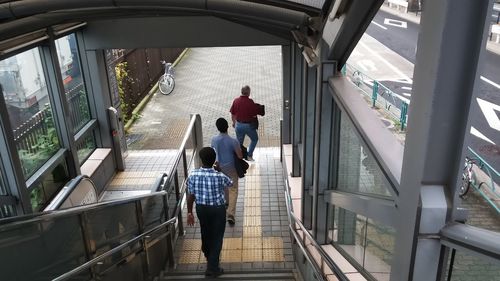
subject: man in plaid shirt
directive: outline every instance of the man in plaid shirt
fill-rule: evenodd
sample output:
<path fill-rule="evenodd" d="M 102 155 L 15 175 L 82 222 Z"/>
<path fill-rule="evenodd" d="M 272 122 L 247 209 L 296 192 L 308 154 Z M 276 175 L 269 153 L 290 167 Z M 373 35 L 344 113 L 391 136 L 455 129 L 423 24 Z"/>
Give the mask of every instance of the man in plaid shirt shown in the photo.
<path fill-rule="evenodd" d="M 191 226 L 194 225 L 194 217 L 192 211 L 194 202 L 196 201 L 196 211 L 200 224 L 202 240 L 202 250 L 207 260 L 207 269 L 205 273 L 206 276 L 217 277 L 223 273 L 223 269 L 219 267 L 220 252 L 221 252 L 226 223 L 226 202 L 228 187 L 233 185 L 232 180 L 221 172 L 217 172 L 213 167 L 216 157 L 215 151 L 210 147 L 205 147 L 200 150 L 199 155 L 202 162 L 202 167 L 191 172 L 187 180 L 187 188 L 188 192 L 187 203 L 188 213 L 187 220 L 187 224 Z"/>

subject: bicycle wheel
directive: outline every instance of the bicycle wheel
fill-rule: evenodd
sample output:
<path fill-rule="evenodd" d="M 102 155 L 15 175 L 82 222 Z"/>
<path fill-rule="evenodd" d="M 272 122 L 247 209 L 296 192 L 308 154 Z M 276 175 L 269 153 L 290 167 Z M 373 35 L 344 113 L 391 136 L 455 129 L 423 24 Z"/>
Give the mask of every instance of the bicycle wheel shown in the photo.
<path fill-rule="evenodd" d="M 170 75 L 163 75 L 158 82 L 159 86 L 160 92 L 165 95 L 169 95 L 173 90 L 175 86 L 175 82 L 174 78 Z"/>
<path fill-rule="evenodd" d="M 471 179 L 469 176 L 468 172 L 467 171 L 463 173 L 462 178 L 461 186 L 460 186 L 458 191 L 459 193 L 459 197 L 463 198 L 468 192 L 470 188 L 471 183 Z"/>

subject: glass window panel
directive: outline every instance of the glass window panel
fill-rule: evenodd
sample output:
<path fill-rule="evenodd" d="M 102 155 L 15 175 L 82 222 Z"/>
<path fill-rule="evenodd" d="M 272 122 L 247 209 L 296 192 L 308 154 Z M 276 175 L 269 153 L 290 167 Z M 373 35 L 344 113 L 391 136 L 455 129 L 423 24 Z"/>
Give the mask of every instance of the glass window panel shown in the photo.
<path fill-rule="evenodd" d="M 2 264 L 1 280 L 31 281 L 36 280 L 51 280 L 59 275 L 63 274 L 87 261 L 85 253 L 85 249 L 79 217 L 75 215 L 32 223 L 31 222 L 19 224 L 4 231 L 0 232 L 0 260 Z M 89 280 L 88 271 L 84 271 L 70 280 Z"/>
<path fill-rule="evenodd" d="M 94 131 L 91 131 L 79 142 L 76 145 L 79 162 L 81 164 L 89 157 L 96 148 L 96 144 L 94 135 Z"/>
<path fill-rule="evenodd" d="M 334 244 L 343 249 L 344 253 L 354 260 L 377 280 L 381 281 L 390 279 L 391 265 L 394 252 L 395 234 L 395 229 L 347 210 L 336 207 L 334 210 L 334 222 L 331 235 Z"/>
<path fill-rule="evenodd" d="M 391 188 L 390 184 L 386 177 L 382 172 L 372 153 L 368 150 L 366 146 L 355 130 L 353 125 L 345 113 L 342 111 L 341 118 L 339 159 L 338 182 L 337 189 L 350 192 L 377 195 L 387 197 L 391 196 L 389 189 Z"/>
<path fill-rule="evenodd" d="M 3 94 L 6 104 L 14 136 L 15 143 L 21 162 L 25 179 L 29 178 L 39 168 L 60 148 L 59 138 L 55 127 L 54 116 L 50 103 L 48 90 L 40 55 L 39 48 L 35 48 L 6 59 L 0 62 L 0 83 L 3 88 Z"/>
<path fill-rule="evenodd" d="M 316 8 L 321 9 L 325 1 L 326 0 L 282 0 L 285 2 L 290 2 L 297 3 L 303 5 L 312 7 Z"/>
<path fill-rule="evenodd" d="M 66 183 L 70 180 L 68 170 L 65 162 L 61 162 L 49 173 L 46 174 L 40 182 L 31 191 L 31 204 L 34 212 L 42 211 L 50 202 L 50 201 L 62 188 Z"/>
<path fill-rule="evenodd" d="M 58 55 L 60 69 L 62 76 L 66 97 L 69 107 L 70 118 L 72 123 L 72 128 L 74 133 L 78 132 L 91 118 L 87 93 L 84 83 L 84 79 L 81 70 L 76 38 L 74 34 L 70 34 L 55 41 L 55 43 Z"/>
<path fill-rule="evenodd" d="M 458 281 L 468 281 L 472 280 L 477 281 L 500 281 L 500 265 L 494 264 L 487 260 L 471 254 L 461 251 L 456 251 L 453 264 L 451 277 L 452 278 L 448 279 L 448 275 L 449 269 L 446 270 L 446 278 L 443 280 Z M 448 269 L 450 266 L 451 253 L 448 262 Z"/>

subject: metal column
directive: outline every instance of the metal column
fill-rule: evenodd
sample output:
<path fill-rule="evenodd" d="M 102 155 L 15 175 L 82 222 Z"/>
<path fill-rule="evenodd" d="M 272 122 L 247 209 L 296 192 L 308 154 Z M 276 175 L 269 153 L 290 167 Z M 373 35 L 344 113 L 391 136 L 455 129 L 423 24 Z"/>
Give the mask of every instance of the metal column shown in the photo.
<path fill-rule="evenodd" d="M 301 135 L 302 105 L 302 95 L 303 89 L 302 85 L 303 79 L 303 70 L 304 60 L 302 56 L 300 48 L 296 45 L 293 45 L 292 48 L 293 52 L 292 63 L 292 71 L 293 75 L 292 88 L 292 114 L 291 112 L 292 120 L 292 171 L 291 175 L 294 177 L 300 176 L 300 165 L 299 144 L 301 141 Z"/>
<path fill-rule="evenodd" d="M 445 0 L 441 1 L 427 1 L 421 20 L 421 28 L 415 65 L 412 101 L 409 111 L 409 119 L 401 181 L 401 192 L 398 205 L 400 211 L 391 280 L 436 280 L 443 261 L 439 259 L 442 254 L 441 245 L 437 238 L 440 230 L 450 219 L 448 202 L 453 202 L 457 179 L 463 159 L 464 136 L 468 133 L 468 114 L 473 92 L 477 90 L 479 77 L 477 72 L 481 50 L 485 48 L 487 27 L 484 21 L 489 20 L 488 12 L 493 2 L 486 0 Z"/>
<path fill-rule="evenodd" d="M 282 48 L 282 58 L 283 80 L 283 102 L 282 109 L 283 107 L 282 116 L 282 133 L 281 131 L 282 139 L 282 144 L 291 144 L 291 64 L 292 54 L 291 45 L 283 45 Z"/>

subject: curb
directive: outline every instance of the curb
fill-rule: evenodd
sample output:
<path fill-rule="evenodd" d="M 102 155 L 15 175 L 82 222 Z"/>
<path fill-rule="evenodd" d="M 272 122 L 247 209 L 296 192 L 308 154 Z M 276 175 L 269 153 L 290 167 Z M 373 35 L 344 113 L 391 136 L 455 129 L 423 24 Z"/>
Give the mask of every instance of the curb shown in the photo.
<path fill-rule="evenodd" d="M 148 93 L 141 101 L 132 112 L 132 116 L 139 114 L 157 91 L 158 89 L 158 80 L 153 86 Z M 185 48 L 181 54 L 178 57 L 172 64 L 174 67 L 177 66 L 187 53 L 189 50 L 189 48 Z M 135 121 L 135 120 L 136 119 L 132 118 L 124 125 L 125 132 L 129 132 L 128 131 Z"/>

